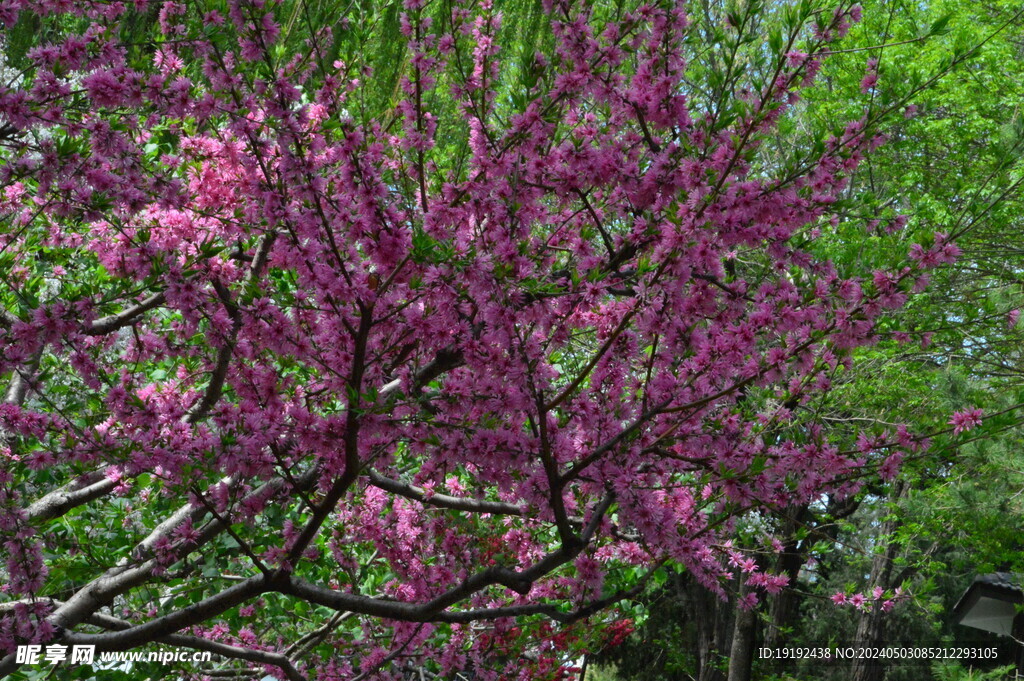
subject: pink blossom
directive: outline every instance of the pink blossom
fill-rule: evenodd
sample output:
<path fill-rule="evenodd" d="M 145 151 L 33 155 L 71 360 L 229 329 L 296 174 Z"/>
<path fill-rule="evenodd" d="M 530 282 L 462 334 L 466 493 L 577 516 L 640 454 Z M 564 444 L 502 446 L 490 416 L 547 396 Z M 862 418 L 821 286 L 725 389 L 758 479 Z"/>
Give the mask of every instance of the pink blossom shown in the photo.
<path fill-rule="evenodd" d="M 878 80 L 878 74 L 872 70 L 864 76 L 860 83 L 860 89 L 862 93 L 866 93 L 876 85 Z"/>
<path fill-rule="evenodd" d="M 954 427 L 953 431 L 955 435 L 968 431 L 981 424 L 983 415 L 983 410 L 975 408 L 954 413 L 948 423 Z"/>
<path fill-rule="evenodd" d="M 902 463 L 904 456 L 904 452 L 900 451 L 895 451 L 886 458 L 878 469 L 879 476 L 884 480 L 889 481 L 893 480 L 896 476 Z"/>
<path fill-rule="evenodd" d="M 794 50 L 787 53 L 786 56 L 788 63 L 791 67 L 795 66 L 799 66 L 805 63 L 808 57 L 807 53 Z"/>

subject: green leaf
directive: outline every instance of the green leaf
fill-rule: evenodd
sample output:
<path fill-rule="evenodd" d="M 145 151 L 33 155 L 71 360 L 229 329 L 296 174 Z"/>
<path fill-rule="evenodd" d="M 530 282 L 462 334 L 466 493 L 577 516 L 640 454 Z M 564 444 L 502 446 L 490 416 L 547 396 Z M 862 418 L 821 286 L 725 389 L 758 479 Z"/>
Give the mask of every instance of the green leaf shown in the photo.
<path fill-rule="evenodd" d="M 951 29 L 947 27 L 953 17 L 953 13 L 947 13 L 932 23 L 927 34 L 929 36 L 937 36 L 949 33 Z"/>

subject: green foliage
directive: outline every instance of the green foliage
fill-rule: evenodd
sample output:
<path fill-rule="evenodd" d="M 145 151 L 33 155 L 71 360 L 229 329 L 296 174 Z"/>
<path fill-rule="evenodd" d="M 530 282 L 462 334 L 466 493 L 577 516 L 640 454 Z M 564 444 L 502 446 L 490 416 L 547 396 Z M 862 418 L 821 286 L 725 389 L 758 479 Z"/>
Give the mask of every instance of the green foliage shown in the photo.
<path fill-rule="evenodd" d="M 1002 681 L 1015 677 L 1013 664 L 987 671 L 977 671 L 964 667 L 955 661 L 935 664 L 932 668 L 932 672 L 936 681 Z"/>

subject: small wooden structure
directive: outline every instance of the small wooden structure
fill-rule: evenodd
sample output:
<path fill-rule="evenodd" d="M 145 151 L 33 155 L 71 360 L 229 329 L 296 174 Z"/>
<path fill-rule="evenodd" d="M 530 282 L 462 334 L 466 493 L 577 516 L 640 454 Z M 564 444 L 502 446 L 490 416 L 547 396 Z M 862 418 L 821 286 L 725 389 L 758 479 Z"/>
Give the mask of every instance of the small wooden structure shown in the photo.
<path fill-rule="evenodd" d="M 1016 665 L 1019 671 L 1024 671 L 1024 618 L 1024 613 L 1019 606 L 1024 606 L 1024 574 L 1004 572 L 996 572 L 975 577 L 974 581 L 961 597 L 953 609 L 954 621 L 959 624 L 1004 636 L 1012 637 L 1017 643 Z"/>

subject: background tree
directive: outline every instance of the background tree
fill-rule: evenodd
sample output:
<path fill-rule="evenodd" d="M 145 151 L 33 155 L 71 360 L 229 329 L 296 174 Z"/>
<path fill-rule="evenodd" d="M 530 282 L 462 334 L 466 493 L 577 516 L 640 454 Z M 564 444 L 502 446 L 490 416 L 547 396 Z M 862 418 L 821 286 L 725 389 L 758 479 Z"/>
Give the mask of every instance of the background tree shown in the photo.
<path fill-rule="evenodd" d="M 950 622 L 951 607 L 977 572 L 1019 568 L 1019 433 L 1015 431 L 1019 393 L 1019 258 L 1017 252 L 1021 171 L 1019 126 L 1021 19 L 1017 4 L 940 2 L 912 3 L 865 4 L 865 17 L 834 57 L 826 62 L 815 88 L 803 94 L 801 114 L 782 120 L 777 150 L 781 159 L 820 126 L 827 127 L 858 110 L 863 93 L 879 108 L 903 99 L 908 87 L 934 81 L 914 98 L 910 114 L 858 170 L 846 191 L 881 218 L 873 230 L 839 229 L 819 241 L 839 267 L 885 267 L 901 254 L 869 247 L 883 232 L 884 216 L 893 209 L 909 217 L 910 228 L 954 233 L 964 254 L 954 263 L 935 270 L 927 293 L 913 299 L 873 347 L 856 350 L 856 370 L 836 377 L 835 386 L 815 407 L 830 428 L 850 433 L 891 429 L 891 424 L 909 421 L 934 432 L 946 430 L 949 412 L 980 407 L 993 416 L 972 444 L 938 438 L 926 456 L 910 459 L 899 480 L 866 486 L 858 497 L 835 504 L 844 508 L 838 518 L 822 503 L 785 511 L 776 522 L 787 550 L 779 558 L 799 575 L 783 593 L 769 598 L 762 613 L 758 641 L 799 643 L 856 639 L 858 619 L 886 642 L 923 645 L 979 635 Z M 901 585 L 916 598 L 882 620 L 875 611 L 837 610 L 829 599 L 836 593 L 872 592 L 872 561 L 877 575 L 889 575 L 886 591 Z M 663 638 L 659 623 L 703 620 L 699 611 L 679 607 L 651 618 L 629 641 L 642 650 Z M 624 662 L 637 648 L 609 653 L 622 678 L 655 678 L 660 671 L 634 669 Z M 849 678 L 853 670 L 806 665 L 797 670 L 799 678 Z M 928 670 L 895 667 L 871 670 L 890 678 L 919 678 Z M 668 651 L 669 664 L 696 676 L 701 668 Z M 724 603 L 714 617 L 730 621 L 733 605 Z M 895 506 L 893 484 L 903 489 Z M 758 672 L 767 675 L 772 665 L 760 665 Z"/>

